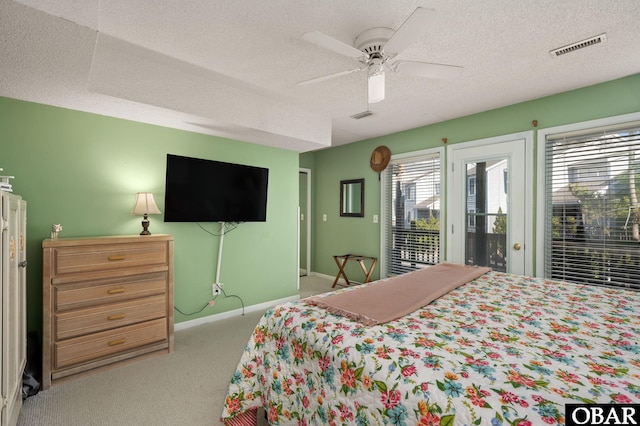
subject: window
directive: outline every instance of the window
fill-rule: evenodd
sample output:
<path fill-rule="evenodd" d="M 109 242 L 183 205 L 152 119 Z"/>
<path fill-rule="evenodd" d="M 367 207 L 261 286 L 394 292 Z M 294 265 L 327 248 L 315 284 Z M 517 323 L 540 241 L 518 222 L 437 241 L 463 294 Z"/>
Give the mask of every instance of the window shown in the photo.
<path fill-rule="evenodd" d="M 474 209 L 469 209 L 469 211 L 467 213 L 467 224 L 468 228 L 475 228 L 476 226 L 476 210 Z"/>
<path fill-rule="evenodd" d="M 416 199 L 416 184 L 417 183 L 413 182 L 412 183 L 408 183 L 404 186 L 405 190 L 405 196 L 406 200 L 410 200 L 415 201 Z"/>
<path fill-rule="evenodd" d="M 600 182 L 609 179 L 609 166 L 607 158 L 600 158 L 595 161 L 591 161 L 587 163 L 581 164 L 579 163 L 568 167 L 569 177 L 569 181 L 572 183 L 583 183 L 591 181 Z"/>
<path fill-rule="evenodd" d="M 476 193 L 476 178 L 473 176 L 469 177 L 468 178 L 468 195 L 471 196 L 475 195 Z"/>
<path fill-rule="evenodd" d="M 503 171 L 503 179 L 504 193 L 507 194 L 508 194 L 508 170 L 505 168 Z"/>
<path fill-rule="evenodd" d="M 440 187 L 442 171 L 440 165 L 441 149 L 438 149 L 392 157 L 388 167 L 382 174 L 382 192 L 383 228 L 381 258 L 381 276 L 394 276 L 440 262 L 441 234 L 440 218 L 441 214 L 441 204 Z"/>
<path fill-rule="evenodd" d="M 545 243 L 544 264 L 546 277 L 581 283 L 628 287 L 640 289 L 640 234 L 639 225 L 640 169 L 640 122 L 567 134 L 547 135 L 545 147 L 545 178 L 546 184 Z"/>

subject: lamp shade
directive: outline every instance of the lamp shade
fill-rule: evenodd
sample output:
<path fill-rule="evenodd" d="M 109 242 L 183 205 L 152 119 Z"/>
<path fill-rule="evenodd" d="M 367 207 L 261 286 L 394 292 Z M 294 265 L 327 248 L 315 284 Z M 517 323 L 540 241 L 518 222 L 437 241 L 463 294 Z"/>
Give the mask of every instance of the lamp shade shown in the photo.
<path fill-rule="evenodd" d="M 370 104 L 382 101 L 385 97 L 385 74 L 382 62 L 378 60 L 374 60 L 369 66 L 368 73 L 368 103 Z"/>
<path fill-rule="evenodd" d="M 161 213 L 156 204 L 152 193 L 145 192 L 141 192 L 136 194 L 136 199 L 134 207 L 130 214 L 136 215 L 155 214 L 161 214 Z"/>

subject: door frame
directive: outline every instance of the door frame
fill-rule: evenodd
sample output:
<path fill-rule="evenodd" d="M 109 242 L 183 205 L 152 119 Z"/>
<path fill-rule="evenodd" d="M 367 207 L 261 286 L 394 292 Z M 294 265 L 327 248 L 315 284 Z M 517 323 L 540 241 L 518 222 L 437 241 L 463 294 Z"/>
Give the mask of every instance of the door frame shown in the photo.
<path fill-rule="evenodd" d="M 534 164 L 534 131 L 529 131 L 521 132 L 476 140 L 447 146 L 446 157 L 447 171 L 447 183 L 446 187 L 447 195 L 447 215 L 445 236 L 446 240 L 445 256 L 448 260 L 453 258 L 454 237 L 452 232 L 453 220 L 453 203 L 456 198 L 454 192 L 455 188 L 453 157 L 456 150 L 475 148 L 505 142 L 512 142 L 520 140 L 525 144 L 525 156 L 524 160 L 525 176 L 525 209 L 523 213 L 525 217 L 525 241 L 523 245 L 525 259 L 524 264 L 524 275 L 534 275 L 533 262 L 535 254 L 534 225 L 534 175 L 535 171 Z M 464 187 L 466 192 L 466 181 Z"/>
<path fill-rule="evenodd" d="M 297 260 L 298 266 L 297 270 L 298 282 L 298 289 L 300 285 L 299 281 L 300 277 L 300 243 L 303 231 L 306 235 L 306 266 L 307 276 L 311 275 L 311 197 L 311 179 L 312 173 L 311 169 L 305 168 L 299 168 L 299 174 L 306 174 L 307 177 L 306 182 L 306 193 L 307 195 L 306 200 L 299 200 L 299 204 L 300 204 L 304 201 L 306 209 L 306 215 L 305 219 L 306 225 L 306 229 L 300 229 L 300 218 L 301 210 L 300 206 L 298 208 L 298 247 Z"/>

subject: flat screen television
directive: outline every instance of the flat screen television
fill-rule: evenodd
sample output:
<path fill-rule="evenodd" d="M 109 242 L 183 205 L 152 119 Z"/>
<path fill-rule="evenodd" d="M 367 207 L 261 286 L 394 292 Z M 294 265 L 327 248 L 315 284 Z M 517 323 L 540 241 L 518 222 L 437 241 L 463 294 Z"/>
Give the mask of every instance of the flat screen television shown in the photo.
<path fill-rule="evenodd" d="M 266 168 L 167 154 L 164 222 L 266 222 L 267 193 L 269 170 Z"/>

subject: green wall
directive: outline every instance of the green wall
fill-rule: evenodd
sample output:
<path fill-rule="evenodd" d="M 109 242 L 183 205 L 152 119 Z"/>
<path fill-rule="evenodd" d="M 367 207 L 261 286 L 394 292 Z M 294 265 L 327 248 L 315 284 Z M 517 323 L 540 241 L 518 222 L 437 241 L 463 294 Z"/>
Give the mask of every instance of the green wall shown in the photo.
<path fill-rule="evenodd" d="M 338 272 L 332 256 L 337 254 L 354 253 L 380 257 L 380 224 L 373 224 L 373 215 L 380 215 L 380 182 L 377 174 L 370 169 L 369 164 L 371 153 L 379 145 L 387 145 L 393 154 L 398 154 L 443 146 L 442 138 L 446 138 L 448 144 L 464 142 L 536 129 L 532 122 L 537 119 L 539 129 L 640 111 L 640 74 L 608 82 L 546 97 L 527 102 L 364 141 L 319 151 L 302 154 L 300 162 L 313 170 L 313 194 L 312 271 L 333 276 Z M 339 180 L 365 178 L 365 218 L 339 217 Z M 363 276 L 355 264 L 348 267 L 354 278 Z M 379 278 L 379 268 L 375 269 L 374 278 Z M 530 157 L 529 162 L 535 165 L 535 159 Z M 327 222 L 321 219 L 326 212 Z"/>
<path fill-rule="evenodd" d="M 42 240 L 50 237 L 51 224 L 59 222 L 63 227 L 61 237 L 140 234 L 141 218 L 130 214 L 136 192 L 152 192 L 161 211 L 164 206 L 165 166 L 167 153 L 246 164 L 270 168 L 267 222 L 242 224 L 225 236 L 220 280 L 227 294 L 239 296 L 247 306 L 297 295 L 297 259 L 298 153 L 284 150 L 70 110 L 4 98 L 0 98 L 0 164 L 4 175 L 11 175 L 14 193 L 21 195 L 28 203 L 27 228 L 27 302 L 28 330 L 40 330 L 42 321 Z M 152 215 L 150 232 L 172 234 L 175 239 L 175 305 L 185 313 L 197 311 L 211 299 L 211 285 L 215 280 L 219 238 L 204 231 L 194 223 L 163 223 L 163 215 Z M 175 321 L 180 322 L 242 308 L 238 298 L 218 296 L 215 307 L 207 307 L 199 314 L 184 316 L 176 312 Z M 202 225 L 214 234 L 219 233 L 219 223 Z"/>
<path fill-rule="evenodd" d="M 140 232 L 140 218 L 129 214 L 137 191 L 151 191 L 163 211 L 165 159 L 167 153 L 268 167 L 270 171 L 268 222 L 243 224 L 225 237 L 221 276 L 227 294 L 239 295 L 246 306 L 296 295 L 297 265 L 296 251 L 297 245 L 298 167 L 312 169 L 312 248 L 311 271 L 333 276 L 338 271 L 331 255 L 350 253 L 380 256 L 380 224 L 373 224 L 373 214 L 380 215 L 380 183 L 377 174 L 369 168 L 370 154 L 377 145 L 386 145 L 396 154 L 442 146 L 442 137 L 452 144 L 533 129 L 532 120 L 538 120 L 538 129 L 640 111 L 640 74 L 626 78 L 357 143 L 301 154 L 279 149 L 4 98 L 0 98 L 0 167 L 4 168 L 3 174 L 13 176 L 14 191 L 28 201 L 27 247 L 28 251 L 28 330 L 40 330 L 42 318 L 41 297 L 42 256 L 41 241 L 49 237 L 51 224 L 62 223 L 61 237 L 136 234 Z M 150 217 L 152 233 L 169 233 L 175 236 L 175 303 L 184 313 L 198 310 L 211 299 L 211 284 L 214 280 L 219 238 L 190 223 L 165 223 L 159 215 Z M 339 181 L 365 177 L 365 218 L 339 217 Z M 220 296 L 213 307 L 191 316 L 176 315 L 176 323 L 240 308 L 239 299 Z M 205 228 L 217 234 L 219 224 L 206 224 Z M 350 272 L 357 276 L 357 265 L 349 265 Z M 377 267 L 373 278 L 380 277 Z"/>

